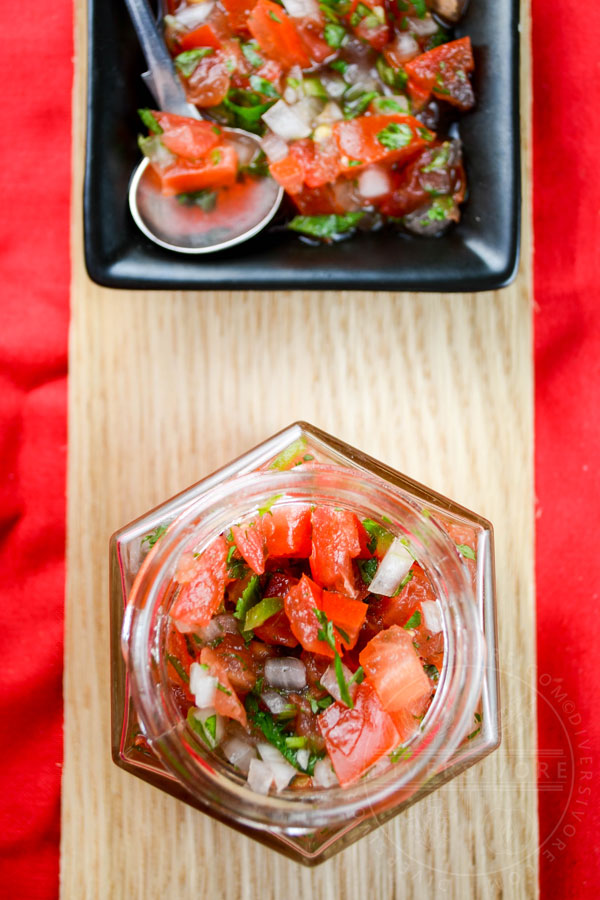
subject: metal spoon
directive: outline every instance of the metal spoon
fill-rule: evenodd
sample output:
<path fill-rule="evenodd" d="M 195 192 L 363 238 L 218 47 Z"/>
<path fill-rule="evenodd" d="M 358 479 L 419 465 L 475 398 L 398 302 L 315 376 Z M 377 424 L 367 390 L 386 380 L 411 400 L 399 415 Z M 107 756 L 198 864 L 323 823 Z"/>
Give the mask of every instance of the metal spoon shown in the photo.
<path fill-rule="evenodd" d="M 235 214 L 211 222 L 212 214 L 202 211 L 198 206 L 183 205 L 174 197 L 163 196 L 150 168 L 148 159 L 144 158 L 133 173 L 129 189 L 129 205 L 132 216 L 139 229 L 156 244 L 174 251 L 189 254 L 210 253 L 230 247 L 249 239 L 265 227 L 275 214 L 283 197 L 283 189 L 270 177 L 255 180 L 242 216 L 237 208 Z M 188 102 L 169 53 L 146 0 L 125 0 L 131 18 L 147 62 L 153 90 L 161 110 L 196 119 L 202 119 L 196 107 Z M 238 149 L 252 154 L 260 146 L 258 136 L 236 128 L 223 128 L 224 133 Z"/>

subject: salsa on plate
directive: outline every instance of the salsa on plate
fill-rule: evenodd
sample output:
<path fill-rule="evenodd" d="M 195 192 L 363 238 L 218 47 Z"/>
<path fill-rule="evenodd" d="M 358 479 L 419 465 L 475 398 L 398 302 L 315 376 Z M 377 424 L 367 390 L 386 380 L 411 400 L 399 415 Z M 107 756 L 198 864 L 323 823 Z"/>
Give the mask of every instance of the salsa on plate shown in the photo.
<path fill-rule="evenodd" d="M 165 21 L 166 39 L 188 97 L 211 121 L 199 122 L 145 109 L 141 114 L 150 134 L 139 142 L 161 181 L 163 191 L 210 211 L 218 200 L 219 192 L 229 191 L 240 178 L 271 176 L 285 189 L 294 212 L 287 226 L 309 239 L 335 240 L 359 230 L 370 230 L 389 224 L 420 235 L 437 235 L 460 216 L 459 208 L 467 193 L 461 146 L 454 127 L 457 113 L 468 111 L 475 103 L 470 77 L 475 65 L 469 36 L 454 40 L 445 17 L 455 16 L 459 5 L 443 0 L 210 0 L 171 2 Z M 235 126 L 262 136 L 262 151 L 250 158 L 240 158 L 234 145 L 224 137 L 218 125 Z"/>
<path fill-rule="evenodd" d="M 232 764 L 258 793 L 351 785 L 379 765 L 384 769 L 411 754 L 406 744 L 417 731 L 435 693 L 444 658 L 443 620 L 440 605 L 426 572 L 413 557 L 405 540 L 391 532 L 389 525 L 331 505 L 284 502 L 276 495 L 253 518 L 236 524 L 215 538 L 201 554 L 188 549 L 179 559 L 166 639 L 166 666 L 172 693 L 181 713 L 204 745 Z M 451 536 L 466 564 L 475 566 L 474 530 L 455 527 Z M 149 544 L 160 538 L 162 532 L 147 537 Z"/>

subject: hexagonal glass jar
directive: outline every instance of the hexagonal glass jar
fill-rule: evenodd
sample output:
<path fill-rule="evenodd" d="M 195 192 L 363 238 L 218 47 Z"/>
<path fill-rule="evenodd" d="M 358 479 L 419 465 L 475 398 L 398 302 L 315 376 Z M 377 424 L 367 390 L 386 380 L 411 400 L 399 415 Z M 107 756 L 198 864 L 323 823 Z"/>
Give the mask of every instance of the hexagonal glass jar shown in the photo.
<path fill-rule="evenodd" d="M 306 865 L 316 865 L 414 803 L 495 749 L 500 742 L 492 528 L 488 521 L 314 427 L 302 422 L 293 424 L 203 480 L 116 532 L 110 542 L 112 749 L 115 764 L 219 820 Z M 166 667 L 165 634 L 176 564 L 184 548 L 200 550 L 227 527 L 259 509 L 276 494 L 288 502 L 328 503 L 386 523 L 386 527 L 404 537 L 435 588 L 444 619 L 444 663 L 434 700 L 409 744 L 410 753 L 393 765 L 378 765 L 355 785 L 263 796 L 252 792 L 236 769 L 202 747 L 171 699 Z M 471 574 L 446 529 L 452 526 L 473 528 L 477 540 L 476 563 Z M 148 536 L 168 526 L 150 552 Z"/>

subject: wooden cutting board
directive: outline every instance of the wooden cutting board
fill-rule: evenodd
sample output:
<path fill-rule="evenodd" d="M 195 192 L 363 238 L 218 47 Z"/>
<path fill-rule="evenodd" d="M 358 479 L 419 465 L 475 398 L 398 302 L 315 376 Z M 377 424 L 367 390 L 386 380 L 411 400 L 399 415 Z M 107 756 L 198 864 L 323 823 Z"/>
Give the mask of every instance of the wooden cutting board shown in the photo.
<path fill-rule="evenodd" d="M 304 292 L 151 293 L 111 291 L 92 284 L 85 273 L 82 251 L 81 196 L 85 118 L 85 3 L 77 0 L 74 136 L 73 269 L 70 356 L 67 589 L 65 647 L 65 716 L 61 880 L 64 900 L 139 898 L 265 900 L 287 898 L 449 898 L 536 897 L 537 855 L 533 486 L 533 385 L 529 207 L 526 201 L 521 272 L 514 286 L 499 292 L 473 295 Z M 311 422 L 490 518 L 495 525 L 503 726 L 502 749 L 388 824 L 313 871 L 301 867 L 218 824 L 113 766 L 109 738 L 108 538 L 112 531 L 297 418 Z M 528 133 L 529 109 L 528 27 L 524 11 L 523 130 Z"/>

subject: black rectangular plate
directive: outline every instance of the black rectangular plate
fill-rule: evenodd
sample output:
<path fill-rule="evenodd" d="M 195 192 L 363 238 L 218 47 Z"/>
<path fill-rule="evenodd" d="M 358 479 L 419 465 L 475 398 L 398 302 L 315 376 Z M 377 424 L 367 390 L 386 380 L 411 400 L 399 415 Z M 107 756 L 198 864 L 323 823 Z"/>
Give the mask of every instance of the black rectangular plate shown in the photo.
<path fill-rule="evenodd" d="M 355 289 L 466 292 L 499 288 L 513 280 L 518 263 L 520 211 L 519 72 L 518 0 L 472 0 L 456 35 L 469 34 L 473 42 L 476 66 L 474 85 L 478 102 L 475 110 L 461 118 L 460 129 L 468 175 L 469 197 L 463 208 L 461 222 L 438 239 L 401 236 L 388 231 L 364 234 L 337 244 L 311 247 L 283 229 L 267 230 L 250 241 L 221 253 L 193 258 L 159 248 L 138 231 L 126 206 L 129 177 L 139 158 L 136 138 L 139 128 L 136 108 L 154 104 L 139 76 L 145 67 L 123 0 L 89 0 L 89 66 L 84 211 L 85 257 L 89 276 L 101 285 L 123 288 L 190 289 Z"/>

